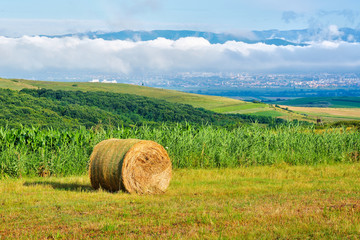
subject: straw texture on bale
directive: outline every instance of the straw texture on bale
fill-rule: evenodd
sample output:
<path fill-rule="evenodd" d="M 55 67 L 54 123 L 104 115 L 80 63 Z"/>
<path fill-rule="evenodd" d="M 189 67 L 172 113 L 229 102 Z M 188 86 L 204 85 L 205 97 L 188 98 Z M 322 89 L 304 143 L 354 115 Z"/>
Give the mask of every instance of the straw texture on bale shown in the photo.
<path fill-rule="evenodd" d="M 109 139 L 101 142 L 95 146 L 90 158 L 90 164 L 89 171 L 91 184 L 94 189 L 102 188 L 112 192 L 122 190 L 130 193 L 145 194 L 156 194 L 165 192 L 170 183 L 172 166 L 170 159 L 165 149 L 160 145 L 152 141 L 133 139 Z"/>

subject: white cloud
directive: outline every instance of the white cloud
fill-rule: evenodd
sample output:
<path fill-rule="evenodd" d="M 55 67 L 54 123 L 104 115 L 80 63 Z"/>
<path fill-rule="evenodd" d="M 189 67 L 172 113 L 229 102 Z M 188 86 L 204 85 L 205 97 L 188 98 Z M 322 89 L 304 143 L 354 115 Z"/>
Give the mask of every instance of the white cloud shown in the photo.
<path fill-rule="evenodd" d="M 298 46 L 281 46 L 269 45 L 261 43 L 253 44 L 231 41 L 221 44 L 211 44 L 203 38 L 183 38 L 175 41 L 162 38 L 150 41 L 141 41 L 137 42 L 116 40 L 117 41 L 108 41 L 101 39 L 82 39 L 70 37 L 64 38 L 53 38 L 24 36 L 20 38 L 12 38 L 0 37 L 0 73 L 10 70 L 21 73 L 53 71 L 79 71 L 132 74 L 146 72 L 207 71 L 302 71 L 328 71 L 357 70 L 360 66 L 360 44 L 356 43 L 321 41 L 304 47 Z"/>
<path fill-rule="evenodd" d="M 341 35 L 342 33 L 339 31 L 338 26 L 334 25 L 330 25 L 329 28 L 329 32 L 331 36 L 333 36 L 337 37 Z"/>

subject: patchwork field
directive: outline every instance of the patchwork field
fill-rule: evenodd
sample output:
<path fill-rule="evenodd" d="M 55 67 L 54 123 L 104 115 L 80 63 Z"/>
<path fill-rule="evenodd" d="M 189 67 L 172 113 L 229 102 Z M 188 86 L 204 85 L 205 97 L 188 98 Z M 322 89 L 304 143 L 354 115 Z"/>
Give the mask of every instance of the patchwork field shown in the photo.
<path fill-rule="evenodd" d="M 50 239 L 131 238 L 146 239 L 150 238 L 195 239 L 235 239 L 263 239 L 357 239 L 360 233 L 360 163 L 323 166 L 290 166 L 283 164 L 261 167 L 244 167 L 236 169 L 196 170 L 176 170 L 173 175 L 173 179 L 167 192 L 163 195 L 141 196 L 92 190 L 87 176 L 56 178 L 34 178 L 4 179 L 0 181 L 0 239 Z"/>
<path fill-rule="evenodd" d="M 274 102 L 274 104 L 293 106 L 300 107 L 307 107 L 338 108 L 360 108 L 360 97 L 308 97 L 306 98 L 299 98 L 282 101 Z"/>
<path fill-rule="evenodd" d="M 314 117 L 318 117 L 322 118 L 327 121 L 346 120 L 360 120 L 360 108 L 328 108 L 306 107 L 298 107 L 288 106 L 284 106 L 282 107 L 287 107 L 288 109 L 296 112 L 301 113 L 307 114 Z"/>

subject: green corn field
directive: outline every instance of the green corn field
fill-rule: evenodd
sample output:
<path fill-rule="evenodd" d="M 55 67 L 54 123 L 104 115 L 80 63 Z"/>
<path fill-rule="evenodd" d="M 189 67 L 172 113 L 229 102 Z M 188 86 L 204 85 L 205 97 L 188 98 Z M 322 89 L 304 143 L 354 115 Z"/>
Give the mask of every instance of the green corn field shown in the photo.
<path fill-rule="evenodd" d="M 330 128 L 320 132 L 311 126 L 281 125 L 275 128 L 265 127 L 257 124 L 242 126 L 231 130 L 212 126 L 193 126 L 189 124 L 170 125 L 165 124 L 156 128 L 145 126 L 129 128 L 123 127 L 109 129 L 95 128 L 90 130 L 81 127 L 75 130 L 57 129 L 50 128 L 46 129 L 23 127 L 15 129 L 15 128 L 0 127 L 0 177 L 43 176 L 52 175 L 61 176 L 78 175 L 87 173 L 90 155 L 94 146 L 101 141 L 110 138 L 118 138 L 122 139 L 133 138 L 155 141 L 165 147 L 169 154 L 174 168 L 219 168 L 258 165 L 270 165 L 280 163 L 286 163 L 292 165 L 303 165 L 330 164 L 340 162 L 355 162 L 360 161 L 360 133 L 357 129 L 349 130 L 342 128 Z"/>

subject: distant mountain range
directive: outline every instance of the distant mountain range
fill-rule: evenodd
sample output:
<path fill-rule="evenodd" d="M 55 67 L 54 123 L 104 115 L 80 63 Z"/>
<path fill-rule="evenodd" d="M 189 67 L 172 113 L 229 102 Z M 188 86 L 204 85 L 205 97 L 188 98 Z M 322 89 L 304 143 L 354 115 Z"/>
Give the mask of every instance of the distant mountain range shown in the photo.
<path fill-rule="evenodd" d="M 339 40 L 349 42 L 360 42 L 360 30 L 348 28 L 341 28 L 339 29 L 314 29 L 292 30 L 281 31 L 279 30 L 252 31 L 247 34 L 238 34 L 222 33 L 206 32 L 186 30 L 165 30 L 143 31 L 137 31 L 127 30 L 116 32 L 91 32 L 70 34 L 51 36 L 45 36 L 50 38 L 67 37 L 75 37 L 95 39 L 114 40 L 120 40 L 143 41 L 153 40 L 159 38 L 164 38 L 172 40 L 188 37 L 200 37 L 206 39 L 212 44 L 223 43 L 230 41 L 239 41 L 252 44 L 257 43 L 262 43 L 280 46 L 294 45 L 295 46 L 305 46 L 310 42 L 327 40 L 334 41 Z"/>
<path fill-rule="evenodd" d="M 284 39 L 291 42 L 300 43 L 306 43 L 316 41 L 325 41 L 323 40 L 335 41 L 339 40 L 349 42 L 360 42 L 360 29 L 344 28 L 334 29 L 328 28 L 330 29 L 322 29 L 314 29 L 292 30 L 282 31 L 276 30 L 256 31 L 252 31 L 258 39 L 274 39 L 278 38 L 280 39 Z"/>

